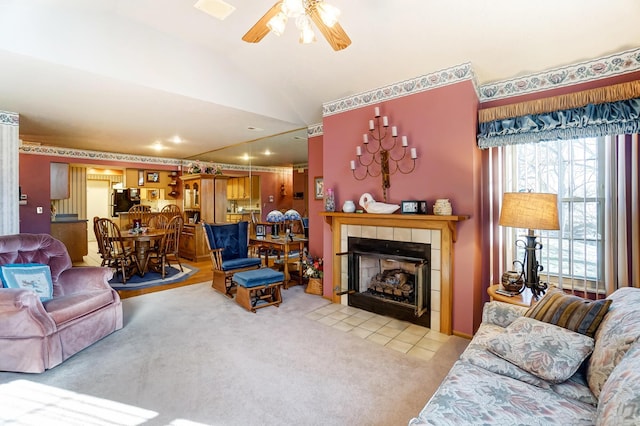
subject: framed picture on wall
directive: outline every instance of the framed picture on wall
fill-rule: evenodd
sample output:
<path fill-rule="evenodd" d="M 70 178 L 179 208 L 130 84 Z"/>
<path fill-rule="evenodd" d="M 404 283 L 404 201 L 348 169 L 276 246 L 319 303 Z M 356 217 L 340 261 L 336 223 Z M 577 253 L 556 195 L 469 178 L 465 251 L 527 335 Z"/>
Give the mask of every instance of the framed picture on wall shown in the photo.
<path fill-rule="evenodd" d="M 159 173 L 157 172 L 147 172 L 147 176 L 146 181 L 149 182 L 159 182 Z"/>
<path fill-rule="evenodd" d="M 323 177 L 319 176 L 314 178 L 314 189 L 315 199 L 323 199 L 324 193 Z"/>
<path fill-rule="evenodd" d="M 143 186 L 144 184 L 144 172 L 143 170 L 139 170 L 138 173 L 138 186 Z"/>

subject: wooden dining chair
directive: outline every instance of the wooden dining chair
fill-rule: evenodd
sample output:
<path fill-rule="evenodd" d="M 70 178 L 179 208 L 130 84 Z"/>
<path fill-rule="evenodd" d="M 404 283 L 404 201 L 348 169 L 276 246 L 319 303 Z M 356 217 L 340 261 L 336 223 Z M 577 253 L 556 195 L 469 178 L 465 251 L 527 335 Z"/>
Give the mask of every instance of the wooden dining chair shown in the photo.
<path fill-rule="evenodd" d="M 162 278 L 164 278 L 166 274 L 166 266 L 171 267 L 170 256 L 177 263 L 182 273 L 183 269 L 179 257 L 179 241 L 183 226 L 183 217 L 179 215 L 172 217 L 165 229 L 166 232 L 157 248 L 150 251 L 148 261 L 152 268 L 161 271 Z"/>
<path fill-rule="evenodd" d="M 107 218 L 94 218 L 94 231 L 96 236 L 100 254 L 102 258 L 102 262 L 101 266 L 107 266 L 115 269 L 115 273 L 121 273 L 123 285 L 136 272 L 142 275 L 143 273 L 134 251 L 130 248 L 124 246 L 119 227 L 114 222 Z"/>
<path fill-rule="evenodd" d="M 168 216 L 163 213 L 159 214 L 157 214 L 150 217 L 148 223 L 148 227 L 154 229 L 166 229 L 172 216 Z"/>
<path fill-rule="evenodd" d="M 168 204 L 163 207 L 160 212 L 170 218 L 177 215 L 182 215 L 182 212 L 179 206 L 174 204 Z"/>
<path fill-rule="evenodd" d="M 141 226 L 147 226 L 151 215 L 150 214 L 151 211 L 149 206 L 147 206 L 138 204 L 131 207 L 128 212 L 129 220 L 131 228 L 134 226 L 135 220 L 140 220 Z"/>

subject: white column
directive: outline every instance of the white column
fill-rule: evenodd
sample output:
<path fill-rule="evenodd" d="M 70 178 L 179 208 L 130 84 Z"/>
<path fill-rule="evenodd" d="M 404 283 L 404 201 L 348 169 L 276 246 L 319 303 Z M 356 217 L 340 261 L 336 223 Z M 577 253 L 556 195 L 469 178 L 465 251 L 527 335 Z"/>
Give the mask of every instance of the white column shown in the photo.
<path fill-rule="evenodd" d="M 19 131 L 19 117 L 16 113 L 0 111 L 0 235 L 7 235 L 19 233 Z"/>

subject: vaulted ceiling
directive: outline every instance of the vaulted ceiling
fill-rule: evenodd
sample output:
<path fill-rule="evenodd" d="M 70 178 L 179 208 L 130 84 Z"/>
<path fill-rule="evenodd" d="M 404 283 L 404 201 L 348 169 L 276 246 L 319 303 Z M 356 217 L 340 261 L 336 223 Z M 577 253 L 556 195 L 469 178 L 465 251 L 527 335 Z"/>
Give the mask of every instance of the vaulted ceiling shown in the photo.
<path fill-rule="evenodd" d="M 192 7 L 196 0 L 0 0 L 0 109 L 19 113 L 21 140 L 64 147 L 173 158 L 231 162 L 246 148 L 256 151 L 271 141 L 273 154 L 263 165 L 299 164 L 306 154 L 306 127 L 322 121 L 322 103 L 470 61 L 480 85 L 596 58 L 640 46 L 640 2 L 633 0 L 532 0 L 528 1 L 498 0 L 327 0 L 342 11 L 339 21 L 353 42 L 347 49 L 335 52 L 316 30 L 317 42 L 301 46 L 292 21 L 281 38 L 269 33 L 259 44 L 243 43 L 241 36 L 274 4 L 275 0 L 225 0 L 237 8 L 226 20 L 218 20 Z M 239 145 L 234 151 L 224 148 Z"/>

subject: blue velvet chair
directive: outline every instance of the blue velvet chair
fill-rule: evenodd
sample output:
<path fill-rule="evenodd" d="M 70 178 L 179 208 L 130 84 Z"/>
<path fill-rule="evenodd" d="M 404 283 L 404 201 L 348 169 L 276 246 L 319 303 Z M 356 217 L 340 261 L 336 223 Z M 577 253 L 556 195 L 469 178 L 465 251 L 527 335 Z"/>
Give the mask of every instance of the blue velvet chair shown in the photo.
<path fill-rule="evenodd" d="M 248 252 L 249 247 L 248 222 L 242 221 L 237 223 L 223 224 L 211 224 L 203 223 L 204 231 L 210 251 L 210 254 L 213 266 L 213 276 L 212 287 L 228 297 L 233 297 L 232 291 L 235 287 L 232 279 L 234 273 L 259 268 L 261 265 L 261 259 L 257 257 L 249 257 Z"/>

